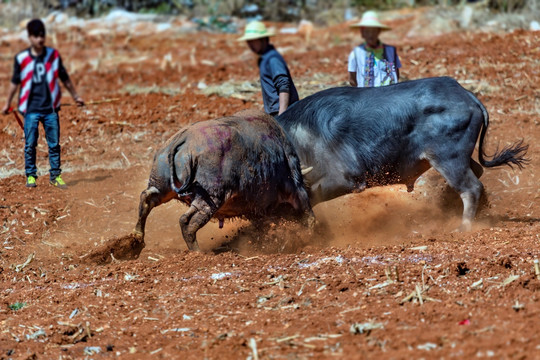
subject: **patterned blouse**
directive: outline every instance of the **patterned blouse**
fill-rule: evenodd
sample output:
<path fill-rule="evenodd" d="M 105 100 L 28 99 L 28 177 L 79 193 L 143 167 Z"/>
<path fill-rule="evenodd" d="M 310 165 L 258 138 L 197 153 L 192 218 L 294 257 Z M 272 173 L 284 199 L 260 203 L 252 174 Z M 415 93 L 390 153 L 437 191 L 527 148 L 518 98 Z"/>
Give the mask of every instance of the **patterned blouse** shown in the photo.
<path fill-rule="evenodd" d="M 350 53 L 348 63 L 348 71 L 356 74 L 358 87 L 370 87 L 383 86 L 396 83 L 398 82 L 397 69 L 402 67 L 395 47 L 389 45 L 383 44 L 376 48 L 370 48 L 364 43 L 357 47 Z"/>

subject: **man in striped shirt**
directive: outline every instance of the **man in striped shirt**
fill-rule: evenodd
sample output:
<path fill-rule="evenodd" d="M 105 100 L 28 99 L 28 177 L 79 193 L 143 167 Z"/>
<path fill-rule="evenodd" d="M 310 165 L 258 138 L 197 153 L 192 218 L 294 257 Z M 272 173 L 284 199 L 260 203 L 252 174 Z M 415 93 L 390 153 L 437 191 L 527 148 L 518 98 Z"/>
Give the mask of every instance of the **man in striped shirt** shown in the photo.
<path fill-rule="evenodd" d="M 68 188 L 61 176 L 60 144 L 59 137 L 60 132 L 58 112 L 60 108 L 61 92 L 58 79 L 62 81 L 71 94 L 76 103 L 80 106 L 84 105 L 84 101 L 77 93 L 63 65 L 58 50 L 45 46 L 46 31 L 43 22 L 37 18 L 26 24 L 31 47 L 15 55 L 13 74 L 6 103 L 2 110 L 5 115 L 9 112 L 11 102 L 20 84 L 18 110 L 24 116 L 25 150 L 25 170 L 27 179 L 26 187 L 36 187 L 37 172 L 36 161 L 36 148 L 39 134 L 38 123 L 43 123 L 49 154 L 50 174 L 50 184 L 62 189 Z"/>

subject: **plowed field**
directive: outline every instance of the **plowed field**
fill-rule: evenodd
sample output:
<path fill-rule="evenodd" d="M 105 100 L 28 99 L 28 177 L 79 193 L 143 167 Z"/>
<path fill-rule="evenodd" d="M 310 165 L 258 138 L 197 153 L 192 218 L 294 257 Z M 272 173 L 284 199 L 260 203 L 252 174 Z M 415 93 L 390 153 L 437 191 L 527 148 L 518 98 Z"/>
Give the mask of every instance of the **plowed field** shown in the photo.
<path fill-rule="evenodd" d="M 189 33 L 137 34 L 75 31 L 56 33 L 47 43 L 58 48 L 76 87 L 89 105 L 77 109 L 66 90 L 60 115 L 63 177 L 70 188 L 61 191 L 48 185 L 47 147 L 42 131 L 38 149 L 39 185 L 33 189 L 24 187 L 24 135 L 12 116 L 0 116 L 0 241 L 0 359 L 158 358 L 217 359 L 436 358 L 540 358 L 540 275 L 535 275 L 534 260 L 540 258 L 540 159 L 536 140 L 540 139 L 540 33 L 521 30 L 506 32 L 457 31 L 430 37 L 410 35 L 419 18 L 406 15 L 395 18 L 382 40 L 397 46 L 403 65 L 402 80 L 444 75 L 453 77 L 479 97 L 490 113 L 487 154 L 522 138 L 529 146 L 530 162 L 522 172 L 506 168 L 486 170 L 482 178 L 487 198 L 471 233 L 452 232 L 460 223 L 461 203 L 436 172 L 428 171 L 408 194 L 404 186 L 379 187 L 317 205 L 314 209 L 320 225 L 309 237 L 294 225 L 274 224 L 266 234 L 256 233 L 246 220 L 227 221 L 222 230 L 212 221 L 197 234 L 202 253 L 188 252 L 177 223 L 186 207 L 176 201 L 156 208 L 148 219 L 145 248 L 138 259 L 99 265 L 85 262 L 83 257 L 111 239 L 130 233 L 136 222 L 139 194 L 145 188 L 154 152 L 168 137 L 186 124 L 230 114 L 242 109 L 262 107 L 255 56 L 233 34 Z M 273 41 L 287 61 L 302 97 L 328 87 L 346 85 L 346 56 L 361 37 L 344 25 L 315 29 L 308 40 L 304 34 L 278 35 Z M 3 42 L 0 62 L 1 100 L 6 98 L 14 54 L 27 46 L 22 40 Z M 291 24 L 273 24 L 280 29 Z"/>

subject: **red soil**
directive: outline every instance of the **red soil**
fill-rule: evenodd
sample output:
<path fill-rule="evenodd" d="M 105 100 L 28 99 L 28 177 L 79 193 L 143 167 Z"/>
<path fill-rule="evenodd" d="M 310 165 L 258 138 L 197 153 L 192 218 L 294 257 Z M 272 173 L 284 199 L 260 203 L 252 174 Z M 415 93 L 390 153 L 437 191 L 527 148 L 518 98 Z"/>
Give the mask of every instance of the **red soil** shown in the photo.
<path fill-rule="evenodd" d="M 491 113 L 487 153 L 523 137 L 530 146 L 531 163 L 521 172 L 507 168 L 487 170 L 482 177 L 489 203 L 479 214 L 473 232 L 452 233 L 459 223 L 460 205 L 436 172 L 428 171 L 411 195 L 401 186 L 375 188 L 315 206 L 315 212 L 321 224 L 314 235 L 307 237 L 294 225 L 274 225 L 266 235 L 253 232 L 246 220 L 229 221 L 222 230 L 213 222 L 197 233 L 203 253 L 188 253 L 177 224 L 185 206 L 172 202 L 155 209 L 149 217 L 145 247 L 137 260 L 114 261 L 99 267 L 81 257 L 129 233 L 136 223 L 138 196 L 145 187 L 154 151 L 163 141 L 187 123 L 218 117 L 262 104 L 259 92 L 227 97 L 203 94 L 197 87 L 201 81 L 209 86 L 257 80 L 255 57 L 231 35 L 202 34 L 132 37 L 120 34 L 100 37 L 57 35 L 58 47 L 77 87 L 86 100 L 118 99 L 84 107 L 65 106 L 60 113 L 64 177 L 70 189 L 63 191 L 49 186 L 45 172 L 34 189 L 24 188 L 23 135 L 11 115 L 0 117 L 1 171 L 20 171 L 0 181 L 0 293 L 0 358 L 84 358 L 99 346 L 102 356 L 125 358 L 330 358 L 471 358 L 475 357 L 540 358 L 540 279 L 534 274 L 533 261 L 540 257 L 540 199 L 538 150 L 540 95 L 540 33 L 523 31 L 508 33 L 455 32 L 430 38 L 404 37 L 413 25 L 407 18 L 398 20 L 386 40 L 398 46 L 404 80 L 449 74 L 476 93 Z M 316 29 L 309 43 L 300 35 L 279 35 L 273 42 L 283 51 L 302 96 L 319 89 L 345 84 L 347 54 L 360 37 L 345 26 Z M 0 79 L 4 86 L 0 96 L 4 100 L 11 73 L 12 55 L 0 58 Z M 38 168 L 48 170 L 46 144 L 42 136 L 38 150 Z M 2 43 L 3 54 L 13 54 L 26 46 L 23 42 Z M 171 52 L 172 66 L 162 59 Z M 29 264 L 22 266 L 31 254 L 35 256 Z M 91 62 L 101 57 L 100 67 Z"/>

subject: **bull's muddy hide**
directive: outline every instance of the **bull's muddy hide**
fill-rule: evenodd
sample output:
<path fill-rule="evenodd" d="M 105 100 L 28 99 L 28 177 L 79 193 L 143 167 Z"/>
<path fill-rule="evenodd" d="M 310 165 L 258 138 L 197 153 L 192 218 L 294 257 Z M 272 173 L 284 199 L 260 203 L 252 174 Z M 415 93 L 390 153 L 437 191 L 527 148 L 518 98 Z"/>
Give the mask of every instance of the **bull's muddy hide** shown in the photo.
<path fill-rule="evenodd" d="M 260 219 L 269 215 L 281 215 L 283 210 L 308 224 L 313 224 L 314 217 L 303 181 L 298 156 L 283 131 L 274 118 L 256 110 L 246 110 L 231 116 L 196 123 L 185 127 L 175 134 L 155 153 L 147 189 L 140 194 L 139 217 L 134 234 L 143 239 L 146 220 L 151 210 L 155 207 L 176 198 L 190 207 L 180 218 L 180 227 L 188 248 L 192 250 L 199 250 L 195 233 L 213 217 L 218 219 L 221 227 L 225 218 L 244 216 L 248 219 Z"/>

